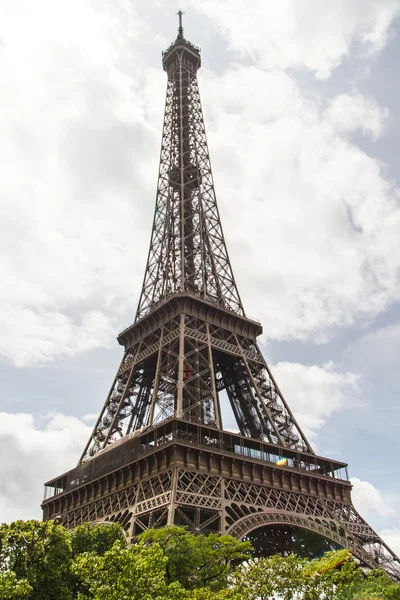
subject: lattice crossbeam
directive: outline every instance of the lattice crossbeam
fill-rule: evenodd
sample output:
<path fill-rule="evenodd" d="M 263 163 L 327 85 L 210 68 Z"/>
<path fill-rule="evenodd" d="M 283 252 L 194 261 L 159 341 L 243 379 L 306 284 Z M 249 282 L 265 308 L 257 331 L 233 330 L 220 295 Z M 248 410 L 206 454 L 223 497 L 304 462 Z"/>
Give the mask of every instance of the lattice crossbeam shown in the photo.
<path fill-rule="evenodd" d="M 220 392 L 226 390 L 239 431 L 244 435 L 296 450 L 312 452 L 311 447 L 302 432 L 274 380 L 256 342 L 195 317 L 182 314 L 169 321 L 135 345 L 127 349 L 105 404 L 81 460 L 86 461 L 107 446 L 133 432 L 158 423 L 173 416 L 222 429 Z"/>
<path fill-rule="evenodd" d="M 187 525 L 190 529 L 206 532 L 213 522 L 218 521 L 220 530 L 241 539 L 255 529 L 269 525 L 290 524 L 313 531 L 352 551 L 363 563 L 372 567 L 380 567 L 399 578 L 400 565 L 397 557 L 382 541 L 377 533 L 366 523 L 349 502 L 339 502 L 305 494 L 185 469 L 178 469 L 175 474 L 171 470 L 109 493 L 98 499 L 94 498 L 79 506 L 73 505 L 63 513 L 64 525 L 73 528 L 85 522 L 117 521 L 122 524 L 128 535 L 132 536 L 136 526 L 140 531 L 152 525 L 159 519 L 164 523 L 167 509 L 171 523 L 176 522 Z"/>

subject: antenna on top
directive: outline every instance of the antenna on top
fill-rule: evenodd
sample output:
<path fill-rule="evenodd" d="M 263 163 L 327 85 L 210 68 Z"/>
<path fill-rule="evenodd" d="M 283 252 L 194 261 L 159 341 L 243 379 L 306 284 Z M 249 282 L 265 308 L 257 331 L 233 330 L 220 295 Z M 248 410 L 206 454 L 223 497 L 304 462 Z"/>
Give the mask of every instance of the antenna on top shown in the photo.
<path fill-rule="evenodd" d="M 178 35 L 178 39 L 183 39 L 183 32 L 182 19 L 182 15 L 184 14 L 182 10 L 180 10 L 176 13 L 179 17 L 179 22 Z"/>

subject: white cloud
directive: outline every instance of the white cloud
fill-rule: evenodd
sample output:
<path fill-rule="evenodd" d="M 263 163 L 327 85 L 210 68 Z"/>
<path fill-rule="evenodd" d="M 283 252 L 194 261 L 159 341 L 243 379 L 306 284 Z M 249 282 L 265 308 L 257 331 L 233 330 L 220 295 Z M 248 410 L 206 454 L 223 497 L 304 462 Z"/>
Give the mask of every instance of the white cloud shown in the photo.
<path fill-rule="evenodd" d="M 72 355 L 95 348 L 110 346 L 115 336 L 115 328 L 109 318 L 100 312 L 93 311 L 83 314 L 80 323 L 76 324 L 64 314 L 57 312 L 45 312 L 41 314 L 29 309 L 14 310 L 8 314 L 7 308 L 3 313 L 3 318 L 0 322 L 0 354 L 11 359 L 16 366 L 28 366 L 38 363 L 44 363 L 60 355 Z"/>
<path fill-rule="evenodd" d="M 371 524 L 371 519 L 381 523 L 381 527 L 377 530 L 379 535 L 398 556 L 400 555 L 400 529 L 396 527 L 399 515 L 395 509 L 396 503 L 393 497 L 388 498 L 370 482 L 354 477 L 350 479 L 353 486 L 352 493 L 352 498 L 354 506 L 364 519 Z M 381 530 L 382 524 L 390 526 Z"/>
<path fill-rule="evenodd" d="M 19 414 L 0 413 L 0 522 L 7 522 L 17 519 L 41 518 L 40 504 L 43 497 L 43 486 L 44 482 L 72 468 L 77 461 L 91 432 L 91 428 L 78 419 L 60 414 L 35 417 L 31 414 L 17 413 Z"/>
<path fill-rule="evenodd" d="M 228 0 L 204 0 L 198 3 L 186 0 L 188 7 L 207 14 L 218 29 L 227 39 L 233 52 L 250 57 L 262 68 L 298 68 L 305 67 L 315 72 L 317 78 L 325 80 L 350 52 L 351 46 L 357 43 L 361 45 L 362 53 L 370 56 L 381 51 L 387 40 L 391 25 L 400 12 L 400 4 L 398 0 L 381 0 L 377 2 L 373 0 L 339 0 L 329 3 L 312 0 L 280 0 L 280 2 L 259 2 L 255 0 L 238 1 L 233 3 Z"/>
<path fill-rule="evenodd" d="M 0 280 L 7 283 L 1 287 L 0 352 L 20 367 L 110 344 L 112 327 L 121 328 L 133 317 L 145 265 L 154 202 L 165 74 L 150 68 L 142 46 L 150 29 L 139 16 L 140 4 L 103 0 L 95 6 L 87 0 L 59 4 L 49 0 L 8 2 L 0 23 L 2 46 L 0 78 L 0 182 Z M 366 3 L 337 3 L 335 9 L 306 1 L 301 12 L 293 2 L 270 8 L 230 6 L 225 32 L 237 46 L 239 17 L 246 42 L 259 57 L 265 55 L 264 19 L 282 44 L 269 54 L 268 72 L 256 67 L 236 66 L 217 76 L 201 72 L 201 86 L 218 195 L 233 265 L 248 312 L 262 319 L 266 335 L 277 338 L 324 339 L 332 326 L 352 324 L 356 318 L 377 314 L 399 296 L 397 238 L 400 218 L 396 203 L 397 193 L 385 179 L 383 167 L 345 137 L 355 130 L 375 138 L 382 133 L 388 115 L 372 99 L 346 90 L 329 100 L 304 93 L 293 78 L 277 68 L 302 64 L 325 76 L 349 50 L 351 41 L 357 40 L 374 53 L 382 47 L 397 9 L 398 2 Z M 194 6 L 192 10 L 211 11 L 217 21 L 225 7 L 221 0 L 214 8 L 211 1 Z M 254 35 L 246 36 L 250 13 Z M 313 10 L 318 27 L 309 18 Z"/>
<path fill-rule="evenodd" d="M 400 556 L 400 528 L 394 528 L 392 529 L 385 529 L 379 532 L 380 536 L 397 555 Z"/>
<path fill-rule="evenodd" d="M 85 414 L 82 418 L 82 421 L 91 425 L 92 424 L 97 420 L 98 416 L 98 414 L 96 413 L 87 413 L 89 414 Z"/>
<path fill-rule="evenodd" d="M 354 131 L 358 129 L 375 139 L 381 135 L 388 113 L 386 109 L 381 109 L 373 99 L 365 97 L 359 94 L 341 94 L 333 98 L 323 116 L 324 121 L 331 126 L 334 132 L 338 133 L 343 132 L 345 133 Z"/>
<path fill-rule="evenodd" d="M 289 405 L 305 434 L 310 437 L 315 437 L 318 431 L 334 412 L 354 404 L 357 400 L 358 393 L 357 376 L 352 373 L 338 371 L 333 363 L 328 363 L 322 366 L 309 366 L 297 363 L 281 362 L 271 367 L 279 386 Z"/>
<path fill-rule="evenodd" d="M 400 324 L 394 324 L 376 329 L 364 335 L 349 346 L 346 352 L 346 358 L 359 368 L 378 370 L 382 369 L 387 373 L 390 369 L 396 377 L 398 376 L 400 364 Z"/>
<path fill-rule="evenodd" d="M 355 507 L 366 520 L 371 513 L 375 513 L 382 517 L 388 517 L 396 514 L 395 510 L 387 503 L 383 495 L 374 485 L 369 482 L 361 480 L 358 478 L 354 477 L 350 479 L 353 486 L 352 495 L 352 499 Z"/>
<path fill-rule="evenodd" d="M 283 72 L 262 70 L 240 66 L 227 71 L 219 77 L 208 76 L 202 84 L 206 98 L 212 98 L 212 104 L 206 106 L 211 155 L 216 179 L 216 187 L 234 269 L 249 313 L 261 319 L 267 337 L 323 340 L 332 326 L 345 326 L 377 314 L 399 298 L 399 276 L 400 258 L 396 248 L 400 224 L 399 193 L 385 178 L 385 171 L 380 162 L 365 153 L 346 137 L 347 131 L 358 129 L 376 137 L 382 129 L 387 115 L 372 100 L 356 95 L 340 96 L 326 103 L 323 98 L 303 94 L 293 78 Z M 354 119 L 355 107 L 362 107 L 360 118 Z"/>
<path fill-rule="evenodd" d="M 8 2 L 0 23 L 1 48 L 0 149 L 1 178 L 0 235 L 1 260 L 0 265 L 2 315 L 0 321 L 0 351 L 20 366 L 44 361 L 60 354 L 70 354 L 109 344 L 111 322 L 114 315 L 128 309 L 132 319 L 140 284 L 131 286 L 132 279 L 140 282 L 149 238 L 150 212 L 142 201 L 155 186 L 158 132 L 145 122 L 143 98 L 135 92 L 143 73 L 140 58 L 136 57 L 130 74 L 125 73 L 125 62 L 134 50 L 134 39 L 142 25 L 127 2 L 100 2 L 94 10 L 90 2 L 73 1 L 66 3 L 39 0 L 34 7 L 30 1 Z M 147 212 L 149 216 L 145 230 L 135 226 Z M 154 152 L 154 166 L 148 178 L 148 169 Z"/>

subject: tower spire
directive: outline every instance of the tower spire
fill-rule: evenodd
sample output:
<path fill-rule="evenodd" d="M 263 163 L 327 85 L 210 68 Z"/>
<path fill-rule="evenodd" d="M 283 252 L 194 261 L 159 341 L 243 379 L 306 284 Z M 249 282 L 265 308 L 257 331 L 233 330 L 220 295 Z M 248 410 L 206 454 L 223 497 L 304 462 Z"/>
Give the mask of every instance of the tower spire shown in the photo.
<path fill-rule="evenodd" d="M 183 31 L 182 18 L 183 14 L 184 14 L 182 10 L 178 10 L 177 14 L 179 18 L 178 37 L 178 39 L 183 39 Z"/>

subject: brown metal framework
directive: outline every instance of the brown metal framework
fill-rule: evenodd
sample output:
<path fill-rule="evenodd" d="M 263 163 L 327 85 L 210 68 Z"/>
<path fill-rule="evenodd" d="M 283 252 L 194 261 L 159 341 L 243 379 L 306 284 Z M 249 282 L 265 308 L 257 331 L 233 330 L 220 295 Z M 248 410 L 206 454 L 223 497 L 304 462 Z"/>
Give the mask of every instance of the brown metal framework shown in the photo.
<path fill-rule="evenodd" d="M 399 579 L 399 559 L 355 510 L 351 501 L 351 486 L 344 463 L 253 439 L 180 419 L 172 418 L 145 432 L 136 432 L 102 450 L 90 460 L 45 485 L 49 497 L 43 501 L 44 519 L 50 519 L 60 514 L 66 527 L 73 528 L 85 522 L 120 522 L 131 540 L 148 528 L 173 524 L 186 526 L 193 531 L 202 533 L 219 532 L 232 535 L 242 539 L 261 527 L 280 526 L 293 526 L 313 532 L 337 546 L 348 547 L 363 564 L 373 568 L 380 567 Z M 286 457 L 285 465 L 280 466 L 281 457 Z"/>
<path fill-rule="evenodd" d="M 51 496 L 43 501 L 44 519 L 60 514 L 66 526 L 73 527 L 85 521 L 119 520 L 132 538 L 148 527 L 175 523 L 185 525 L 195 531 L 218 531 L 242 538 L 261 527 L 289 525 L 312 531 L 340 546 L 349 547 L 366 566 L 381 566 L 397 577 L 400 561 L 352 507 L 346 464 L 316 456 L 279 389 L 256 342 L 263 328 L 245 315 L 228 256 L 218 211 L 197 81 L 200 58 L 199 50 L 184 38 L 181 22 L 177 39 L 162 56 L 168 80 L 155 213 L 147 264 L 135 322 L 117 337 L 126 350 L 102 410 L 77 467 L 46 484 Z M 239 434 L 224 431 L 220 395 L 227 397 Z"/>
<path fill-rule="evenodd" d="M 245 315 L 236 285 L 225 244 L 216 199 L 196 74 L 200 64 L 199 50 L 182 38 L 178 39 L 164 54 L 163 64 L 168 76 L 166 100 L 156 204 L 151 241 L 144 281 L 136 317 L 136 322 L 147 314 L 159 303 L 177 293 L 186 292 L 193 293 L 239 315 Z"/>
<path fill-rule="evenodd" d="M 131 433 L 157 424 L 173 416 L 208 425 L 219 429 L 223 427 L 220 402 L 220 391 L 226 391 L 239 430 L 243 435 L 268 441 L 292 449 L 313 452 L 277 386 L 255 340 L 255 334 L 261 326 L 215 307 L 199 299 L 182 294 L 159 307 L 156 314 L 141 319 L 151 332 L 141 330 L 135 325 L 120 335 L 119 340 L 126 345 L 126 350 L 108 397 L 81 460 L 84 462 L 109 445 Z M 154 323 L 157 316 L 162 324 Z M 221 319 L 226 321 L 221 327 Z"/>

